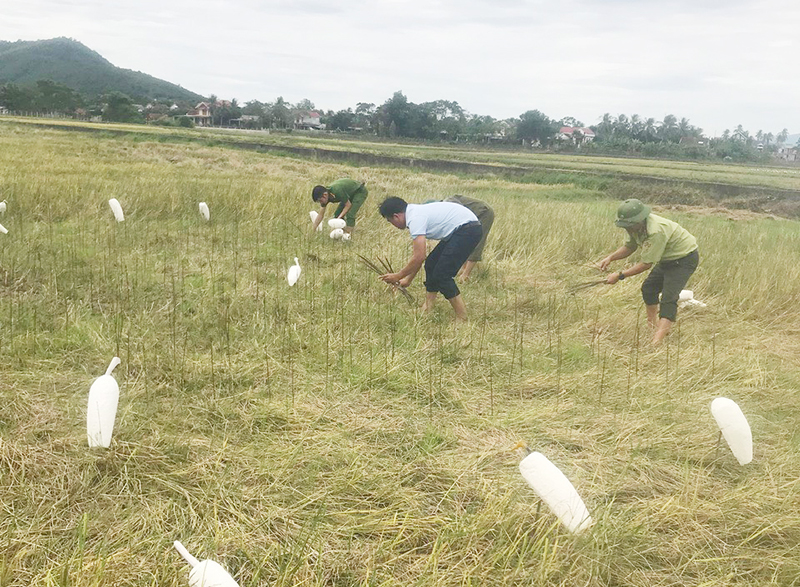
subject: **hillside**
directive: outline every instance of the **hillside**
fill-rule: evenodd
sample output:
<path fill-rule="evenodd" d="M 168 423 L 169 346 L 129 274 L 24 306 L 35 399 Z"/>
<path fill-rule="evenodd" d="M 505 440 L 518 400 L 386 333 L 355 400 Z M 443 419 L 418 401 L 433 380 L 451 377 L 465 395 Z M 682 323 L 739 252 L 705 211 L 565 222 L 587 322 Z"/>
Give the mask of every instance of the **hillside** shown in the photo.
<path fill-rule="evenodd" d="M 93 97 L 112 91 L 120 91 L 136 99 L 145 100 L 160 99 L 197 101 L 203 98 L 199 95 L 169 82 L 142 73 L 117 67 L 94 51 L 77 41 L 64 38 L 46 40 L 9 42 L 0 40 L 0 83 L 32 84 L 39 80 L 48 79 L 65 85 L 88 97 Z"/>

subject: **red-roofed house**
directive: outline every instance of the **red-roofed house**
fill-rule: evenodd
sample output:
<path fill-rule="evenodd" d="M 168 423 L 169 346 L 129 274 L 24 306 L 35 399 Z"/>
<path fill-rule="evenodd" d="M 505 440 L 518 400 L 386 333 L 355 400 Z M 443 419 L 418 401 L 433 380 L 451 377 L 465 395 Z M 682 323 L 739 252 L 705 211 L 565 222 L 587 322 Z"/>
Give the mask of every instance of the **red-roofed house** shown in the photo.
<path fill-rule="evenodd" d="M 307 130 L 320 130 L 325 128 L 325 125 L 321 123 L 320 114 L 315 111 L 303 111 L 297 113 L 295 116 L 294 126 L 296 129 Z"/>
<path fill-rule="evenodd" d="M 560 141 L 569 141 L 579 146 L 594 140 L 595 134 L 593 130 L 587 127 L 561 127 L 556 135 L 556 139 Z"/>

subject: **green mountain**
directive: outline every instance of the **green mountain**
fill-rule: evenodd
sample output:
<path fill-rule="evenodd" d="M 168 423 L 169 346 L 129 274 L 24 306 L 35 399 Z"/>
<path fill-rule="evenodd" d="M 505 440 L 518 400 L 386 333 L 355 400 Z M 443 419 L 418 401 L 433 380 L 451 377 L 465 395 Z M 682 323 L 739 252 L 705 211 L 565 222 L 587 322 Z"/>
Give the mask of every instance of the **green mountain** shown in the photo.
<path fill-rule="evenodd" d="M 19 85 L 31 85 L 39 80 L 48 79 L 65 85 L 90 99 L 112 91 L 119 91 L 136 100 L 147 101 L 155 99 L 196 102 L 201 100 L 202 96 L 171 83 L 143 73 L 116 67 L 96 52 L 77 41 L 63 37 L 54 39 L 34 41 L 0 41 L 0 83 L 13 83 Z"/>

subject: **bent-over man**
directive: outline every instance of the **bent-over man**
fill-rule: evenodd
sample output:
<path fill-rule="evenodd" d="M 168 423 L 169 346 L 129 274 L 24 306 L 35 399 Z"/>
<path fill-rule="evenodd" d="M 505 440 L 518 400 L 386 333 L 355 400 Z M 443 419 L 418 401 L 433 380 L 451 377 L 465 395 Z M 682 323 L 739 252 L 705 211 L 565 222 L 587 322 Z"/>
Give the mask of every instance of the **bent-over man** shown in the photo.
<path fill-rule="evenodd" d="M 433 309 L 437 297 L 440 292 L 451 304 L 457 320 L 467 320 L 466 307 L 454 278 L 457 273 L 481 239 L 483 231 L 476 215 L 464 206 L 450 202 L 435 202 L 421 205 L 409 204 L 400 197 L 388 197 L 380 206 L 380 214 L 397 229 L 408 229 L 412 239 L 412 256 L 406 266 L 398 272 L 385 274 L 379 277 L 385 282 L 408 287 L 424 263 L 426 274 L 425 285 L 427 294 L 423 308 L 427 313 Z M 440 241 L 426 258 L 426 245 L 428 239 Z"/>
<path fill-rule="evenodd" d="M 677 304 L 680 293 L 698 266 L 699 254 L 695 237 L 677 223 L 652 213 L 649 206 L 636 199 L 627 199 L 619 206 L 615 224 L 628 232 L 625 244 L 599 262 L 599 267 L 604 270 L 614 261 L 629 257 L 637 248 L 641 248 L 640 262 L 608 277 L 605 283 L 612 284 L 653 268 L 641 287 L 642 295 L 646 307 L 648 323 L 655 331 L 652 341 L 656 346 L 668 335 L 677 316 Z"/>
<path fill-rule="evenodd" d="M 334 214 L 334 218 L 343 218 L 346 222 L 345 232 L 351 234 L 355 226 L 356 215 L 367 197 L 368 191 L 364 183 L 348 178 L 343 178 L 335 181 L 328 187 L 320 185 L 315 186 L 312 191 L 312 200 L 321 205 L 321 210 L 313 224 L 312 231 L 316 231 L 319 224 L 323 221 L 328 203 L 337 203 L 338 206 Z"/>
<path fill-rule="evenodd" d="M 483 236 L 462 267 L 460 272 L 459 277 L 462 282 L 466 282 L 477 263 L 482 260 L 482 255 L 486 242 L 488 236 L 494 221 L 494 211 L 487 203 L 481 200 L 461 195 L 454 195 L 444 201 L 453 202 L 465 206 L 475 214 L 480 222 L 483 232 Z"/>

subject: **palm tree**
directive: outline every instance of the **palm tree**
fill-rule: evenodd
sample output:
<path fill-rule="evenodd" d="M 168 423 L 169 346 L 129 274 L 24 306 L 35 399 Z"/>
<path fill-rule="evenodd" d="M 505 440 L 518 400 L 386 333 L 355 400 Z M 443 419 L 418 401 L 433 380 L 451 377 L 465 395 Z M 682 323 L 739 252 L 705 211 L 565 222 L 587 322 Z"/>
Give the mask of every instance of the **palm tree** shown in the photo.
<path fill-rule="evenodd" d="M 663 139 L 669 140 L 675 142 L 675 136 L 678 130 L 677 119 L 674 115 L 670 114 L 665 116 L 659 129 L 659 133 Z"/>
<path fill-rule="evenodd" d="M 218 97 L 213 94 L 208 97 L 209 108 L 209 112 L 211 116 L 211 120 L 210 122 L 212 127 L 214 125 L 214 121 L 217 111 Z"/>
<path fill-rule="evenodd" d="M 678 128 L 681 138 L 685 137 L 694 136 L 693 128 L 688 119 L 684 117 L 679 121 Z"/>
<path fill-rule="evenodd" d="M 650 141 L 654 139 L 657 133 L 656 123 L 654 118 L 650 117 L 651 118 L 647 118 L 643 124 L 643 131 L 644 137 L 646 141 Z"/>
<path fill-rule="evenodd" d="M 776 139 L 777 143 L 781 144 L 785 143 L 788 137 L 789 133 L 788 129 L 785 128 L 777 135 Z"/>
<path fill-rule="evenodd" d="M 750 133 L 746 131 L 740 123 L 733 132 L 733 138 L 744 143 L 748 143 L 753 139 L 750 135 Z"/>
<path fill-rule="evenodd" d="M 604 140 L 610 137 L 613 133 L 615 121 L 614 117 L 609 113 L 605 113 L 602 118 L 601 122 L 597 127 L 598 134 L 600 139 Z"/>
<path fill-rule="evenodd" d="M 628 118 L 625 114 L 621 114 L 617 117 L 617 121 L 614 128 L 615 130 L 615 134 L 618 133 L 626 137 L 630 135 L 630 124 Z"/>
<path fill-rule="evenodd" d="M 635 138 L 640 139 L 640 135 L 642 131 L 643 123 L 641 117 L 637 114 L 633 114 L 630 118 L 630 125 L 631 135 Z"/>

